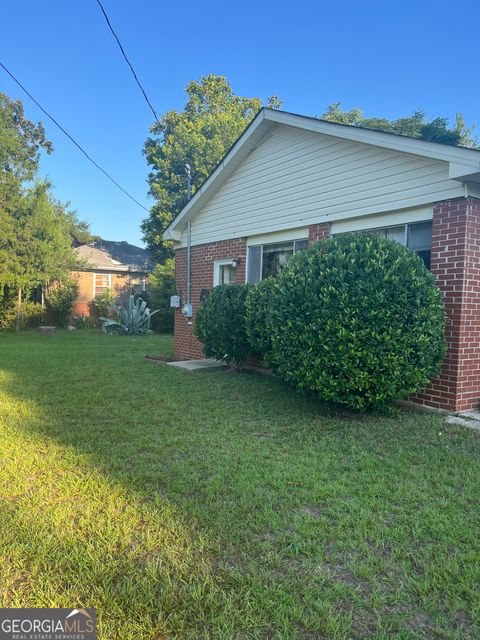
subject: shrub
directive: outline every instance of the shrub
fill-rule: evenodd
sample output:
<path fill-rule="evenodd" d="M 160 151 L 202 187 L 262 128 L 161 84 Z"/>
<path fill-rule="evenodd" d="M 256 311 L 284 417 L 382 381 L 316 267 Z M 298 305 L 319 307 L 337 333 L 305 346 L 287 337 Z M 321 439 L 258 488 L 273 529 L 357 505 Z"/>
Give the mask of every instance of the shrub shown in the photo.
<path fill-rule="evenodd" d="M 194 333 L 203 345 L 204 352 L 207 357 L 211 357 L 240 365 L 246 360 L 250 350 L 248 343 L 245 325 L 245 303 L 249 287 L 248 285 L 225 285 L 216 286 L 197 312 L 194 327 Z"/>
<path fill-rule="evenodd" d="M 249 289 L 245 304 L 246 312 L 245 323 L 248 340 L 252 353 L 263 358 L 268 363 L 271 350 L 271 315 L 272 301 L 276 281 L 276 277 L 269 277 L 253 286 Z"/>
<path fill-rule="evenodd" d="M 14 297 L 9 293 L 4 293 L 0 299 L 0 330 L 5 331 L 15 328 L 15 324 L 17 312 L 16 301 L 16 297 Z"/>
<path fill-rule="evenodd" d="M 0 300 L 0 330 L 5 331 L 15 329 L 17 313 L 17 302 L 16 295 L 9 293 L 3 295 Z M 42 304 L 33 302 L 29 300 L 24 300 L 21 305 L 20 312 L 20 328 L 37 327 L 41 324 L 45 310 Z"/>
<path fill-rule="evenodd" d="M 110 288 L 106 290 L 106 291 L 97 295 L 92 302 L 94 314 L 97 319 L 101 316 L 110 316 L 112 312 L 112 308 L 115 302 L 115 296 Z"/>
<path fill-rule="evenodd" d="M 26 301 L 22 302 L 20 310 L 20 324 L 21 328 L 34 327 L 40 326 L 42 322 L 45 309 L 42 304 L 30 301 Z"/>
<path fill-rule="evenodd" d="M 62 283 L 58 283 L 52 286 L 49 290 L 46 297 L 48 305 L 53 315 L 54 321 L 63 327 L 67 327 L 73 305 L 78 296 L 79 290 L 78 283 L 73 280 L 69 280 Z"/>
<path fill-rule="evenodd" d="M 277 277 L 271 312 L 272 350 L 271 360 L 275 371 L 283 379 L 300 388 L 318 392 L 321 398 L 362 410 L 405 396 L 425 386 L 438 371 L 445 353 L 444 325 L 445 317 L 442 299 L 433 277 L 415 253 L 392 241 L 373 234 L 351 234 L 316 243 L 310 250 L 295 255 Z"/>

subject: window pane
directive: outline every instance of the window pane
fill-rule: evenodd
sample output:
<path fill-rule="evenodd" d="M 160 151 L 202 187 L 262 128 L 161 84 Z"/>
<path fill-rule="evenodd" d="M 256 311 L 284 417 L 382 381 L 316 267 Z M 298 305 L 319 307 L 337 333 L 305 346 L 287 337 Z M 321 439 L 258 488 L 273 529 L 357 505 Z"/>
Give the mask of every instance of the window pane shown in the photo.
<path fill-rule="evenodd" d="M 308 247 L 308 239 L 301 239 L 303 240 L 299 240 L 295 241 L 294 246 L 295 252 L 300 251 L 306 250 Z"/>
<path fill-rule="evenodd" d="M 418 252 L 431 249 L 432 239 L 432 221 L 428 221 L 424 222 L 418 223 L 408 225 L 408 247 Z"/>
<path fill-rule="evenodd" d="M 426 267 L 430 270 L 431 260 L 431 250 L 423 250 L 421 251 L 417 251 L 416 253 L 420 256 L 424 263 Z"/>
<path fill-rule="evenodd" d="M 259 282 L 261 278 L 261 246 L 254 246 L 248 248 L 248 267 L 247 282 L 250 284 L 255 284 Z"/>
<path fill-rule="evenodd" d="M 285 265 L 293 254 L 293 242 L 281 243 L 269 245 L 265 245 L 263 248 L 262 275 L 262 279 L 267 277 L 276 275 L 279 270 Z"/>
<path fill-rule="evenodd" d="M 232 265 L 220 265 L 220 271 L 219 276 L 220 274 L 219 283 L 222 284 L 236 284 L 236 267 Z"/>
<path fill-rule="evenodd" d="M 405 225 L 395 227 L 391 227 L 386 229 L 386 237 L 391 240 L 393 240 L 404 246 L 405 246 Z"/>

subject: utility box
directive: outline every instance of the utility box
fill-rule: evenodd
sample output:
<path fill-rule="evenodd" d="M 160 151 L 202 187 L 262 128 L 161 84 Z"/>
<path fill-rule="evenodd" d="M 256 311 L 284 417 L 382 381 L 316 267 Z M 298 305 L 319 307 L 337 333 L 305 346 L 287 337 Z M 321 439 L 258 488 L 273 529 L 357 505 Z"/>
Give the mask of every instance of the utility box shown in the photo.
<path fill-rule="evenodd" d="M 180 296 L 178 295 L 172 295 L 170 299 L 170 307 L 173 308 L 179 308 L 181 303 L 180 300 Z"/>
<path fill-rule="evenodd" d="M 183 307 L 183 314 L 185 317 L 186 318 L 191 318 L 193 314 L 192 305 L 193 304 L 185 304 Z"/>

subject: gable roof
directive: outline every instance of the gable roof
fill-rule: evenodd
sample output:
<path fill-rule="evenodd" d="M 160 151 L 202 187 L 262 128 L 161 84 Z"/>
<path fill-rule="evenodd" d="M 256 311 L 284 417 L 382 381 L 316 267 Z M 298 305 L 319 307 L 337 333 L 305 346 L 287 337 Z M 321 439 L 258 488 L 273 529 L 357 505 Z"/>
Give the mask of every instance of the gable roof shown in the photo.
<path fill-rule="evenodd" d="M 449 167 L 449 179 L 461 181 L 480 182 L 480 150 L 459 147 L 350 125 L 345 125 L 310 117 L 268 108 L 262 108 L 210 175 L 164 232 L 164 239 L 179 240 L 189 220 L 193 219 L 250 153 L 257 147 L 275 126 L 283 125 L 399 152 L 448 162 Z"/>
<path fill-rule="evenodd" d="M 91 265 L 90 269 L 97 269 L 128 272 L 137 272 L 146 273 L 152 270 L 153 265 L 151 263 L 148 252 L 144 249 L 130 244 L 124 241 L 116 241 L 101 240 L 80 246 L 75 249 L 78 257 Z"/>

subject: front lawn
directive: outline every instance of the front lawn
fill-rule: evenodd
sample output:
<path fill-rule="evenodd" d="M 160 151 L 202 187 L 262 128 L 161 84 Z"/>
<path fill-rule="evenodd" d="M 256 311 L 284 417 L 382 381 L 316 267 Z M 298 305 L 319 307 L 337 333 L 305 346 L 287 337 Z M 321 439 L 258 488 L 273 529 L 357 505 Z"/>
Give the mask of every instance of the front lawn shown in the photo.
<path fill-rule="evenodd" d="M 0 336 L 0 605 L 4 607 L 96 606 L 101 640 L 198 640 L 412 638 L 471 639 L 480 637 L 480 538 L 479 515 L 480 475 L 480 434 L 446 423 L 443 417 L 394 409 L 388 416 L 362 417 L 334 411 L 287 389 L 273 378 L 214 370 L 189 373 L 142 360 L 145 353 L 168 353 L 172 346 L 169 337 L 126 338 L 79 331 L 42 336 L 32 332 Z"/>

